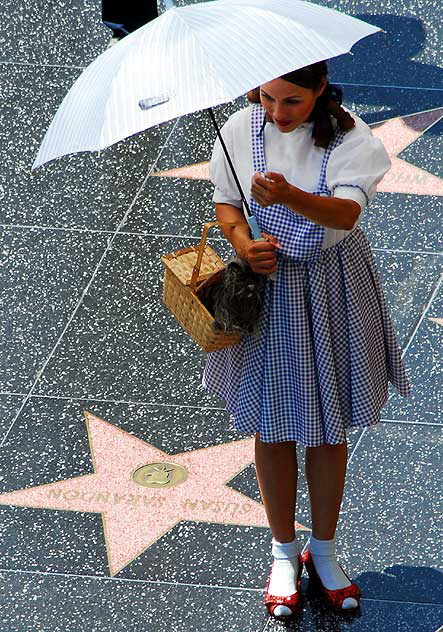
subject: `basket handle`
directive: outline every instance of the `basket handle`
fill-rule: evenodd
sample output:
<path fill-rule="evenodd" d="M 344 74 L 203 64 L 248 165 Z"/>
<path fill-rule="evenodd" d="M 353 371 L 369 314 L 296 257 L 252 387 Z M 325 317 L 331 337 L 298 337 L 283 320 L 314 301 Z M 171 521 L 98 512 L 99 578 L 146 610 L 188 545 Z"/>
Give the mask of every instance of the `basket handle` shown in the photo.
<path fill-rule="evenodd" d="M 196 291 L 197 281 L 199 276 L 204 250 L 206 243 L 209 229 L 215 226 L 231 226 L 240 225 L 245 222 L 217 222 L 209 222 L 204 224 L 203 229 L 202 237 L 200 243 L 198 247 L 198 254 L 196 263 L 194 267 L 190 283 L 190 289 L 193 293 Z"/>

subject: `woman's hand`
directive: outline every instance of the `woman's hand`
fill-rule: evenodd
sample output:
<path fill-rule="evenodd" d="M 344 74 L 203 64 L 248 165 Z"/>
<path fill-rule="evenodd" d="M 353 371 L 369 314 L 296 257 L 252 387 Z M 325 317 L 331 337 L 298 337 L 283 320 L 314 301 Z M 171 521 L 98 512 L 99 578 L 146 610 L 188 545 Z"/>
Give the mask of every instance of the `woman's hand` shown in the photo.
<path fill-rule="evenodd" d="M 275 251 L 281 248 L 281 246 L 276 238 L 265 233 L 261 233 L 262 237 L 264 237 L 267 241 L 250 241 L 245 248 L 242 255 L 248 262 L 252 270 L 257 274 L 270 275 L 276 271 L 277 261 Z"/>
<path fill-rule="evenodd" d="M 253 175 L 251 185 L 251 191 L 252 195 L 259 205 L 263 207 L 278 203 L 281 204 L 286 204 L 290 189 L 290 185 L 282 174 L 270 172 L 267 172 L 264 178 L 262 174 L 257 172 Z"/>

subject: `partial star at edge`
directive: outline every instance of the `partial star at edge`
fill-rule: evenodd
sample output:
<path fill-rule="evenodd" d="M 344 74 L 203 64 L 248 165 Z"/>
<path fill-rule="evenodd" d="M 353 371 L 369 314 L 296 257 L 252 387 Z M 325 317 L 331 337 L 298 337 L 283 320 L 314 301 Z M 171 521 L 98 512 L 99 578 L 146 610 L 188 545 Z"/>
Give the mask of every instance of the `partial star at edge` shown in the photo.
<path fill-rule="evenodd" d="M 383 142 L 392 162 L 392 167 L 377 187 L 378 192 L 439 196 L 443 196 L 443 179 L 436 176 L 398 157 L 400 153 L 418 139 L 427 130 L 443 118 L 443 107 L 395 118 L 370 125 L 374 135 Z M 209 161 L 154 173 L 155 176 L 205 180 L 209 180 Z"/>

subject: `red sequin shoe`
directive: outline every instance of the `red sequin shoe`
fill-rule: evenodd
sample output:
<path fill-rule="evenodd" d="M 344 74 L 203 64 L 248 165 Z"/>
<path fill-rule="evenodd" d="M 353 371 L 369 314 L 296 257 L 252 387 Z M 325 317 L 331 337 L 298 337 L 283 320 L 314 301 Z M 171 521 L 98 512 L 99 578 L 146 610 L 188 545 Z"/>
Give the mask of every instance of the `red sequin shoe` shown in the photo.
<path fill-rule="evenodd" d="M 301 577 L 303 566 L 303 560 L 300 553 L 298 557 L 299 564 L 297 578 L 297 590 L 298 591 L 287 597 L 271 595 L 268 591 L 270 583 L 272 571 L 272 567 L 268 579 L 264 599 L 264 603 L 268 610 L 269 614 L 277 620 L 286 621 L 297 614 L 299 612 L 301 605 Z M 275 608 L 280 605 L 290 608 L 291 614 L 287 615 L 278 616 L 274 614 Z"/>
<path fill-rule="evenodd" d="M 310 580 L 324 597 L 326 602 L 334 609 L 342 613 L 356 612 L 360 605 L 360 601 L 361 591 L 357 584 L 351 581 L 351 580 L 341 566 L 340 567 L 345 575 L 351 583 L 350 585 L 342 589 L 328 590 L 323 584 L 317 572 L 309 550 L 307 550 L 303 557 L 303 563 L 305 564 Z M 358 605 L 353 608 L 343 608 L 342 605 L 344 600 L 349 597 L 356 599 Z"/>

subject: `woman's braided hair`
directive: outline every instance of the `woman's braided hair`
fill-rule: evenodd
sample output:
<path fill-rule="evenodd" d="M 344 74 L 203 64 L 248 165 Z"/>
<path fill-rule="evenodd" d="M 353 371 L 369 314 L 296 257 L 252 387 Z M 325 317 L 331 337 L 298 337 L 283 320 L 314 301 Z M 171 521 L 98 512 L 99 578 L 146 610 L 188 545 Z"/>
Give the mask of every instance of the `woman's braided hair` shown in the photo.
<path fill-rule="evenodd" d="M 356 125 L 352 116 L 341 107 L 343 92 L 340 88 L 327 82 L 326 86 L 322 94 L 316 99 L 316 103 L 308 120 L 314 122 L 312 133 L 315 145 L 320 147 L 327 148 L 334 135 L 334 128 L 331 119 L 331 115 L 335 118 L 341 130 L 350 130 Z M 322 80 L 329 74 L 326 61 L 322 61 L 280 76 L 280 78 L 304 88 L 315 90 L 320 87 Z M 248 100 L 255 103 L 260 103 L 260 89 L 257 88 L 247 93 Z"/>

